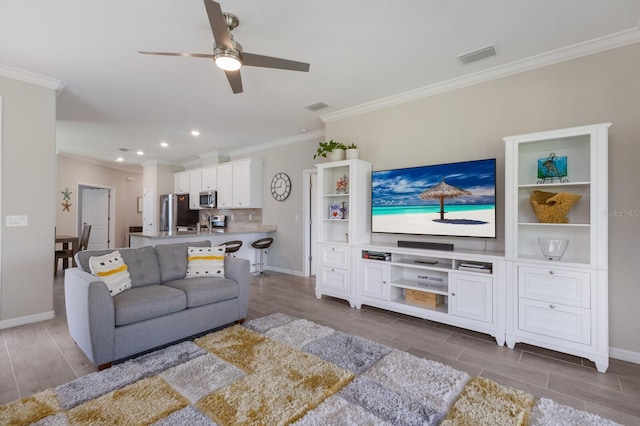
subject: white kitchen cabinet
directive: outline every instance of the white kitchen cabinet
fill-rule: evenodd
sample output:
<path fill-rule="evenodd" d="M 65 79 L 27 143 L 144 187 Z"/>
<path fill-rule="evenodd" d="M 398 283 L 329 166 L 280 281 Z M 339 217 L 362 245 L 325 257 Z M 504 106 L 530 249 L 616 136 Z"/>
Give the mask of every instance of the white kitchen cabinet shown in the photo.
<path fill-rule="evenodd" d="M 174 194 L 189 194 L 190 174 L 189 170 L 188 171 L 180 172 L 174 173 Z"/>
<path fill-rule="evenodd" d="M 201 190 L 201 184 L 202 174 L 201 170 L 195 170 L 189 172 L 189 208 L 192 210 L 200 210 L 201 208 L 199 202 L 199 194 Z"/>
<path fill-rule="evenodd" d="M 232 165 L 228 163 L 217 166 L 217 208 L 233 208 L 233 188 L 232 177 L 233 179 Z"/>
<path fill-rule="evenodd" d="M 217 171 L 216 182 L 218 194 L 218 208 L 262 208 L 262 161 L 258 159 L 244 159 L 217 165 Z"/>
<path fill-rule="evenodd" d="M 201 184 L 201 191 L 212 191 L 217 190 L 217 167 L 208 167 L 202 169 Z"/>
<path fill-rule="evenodd" d="M 246 159 L 237 161 L 232 164 L 233 198 L 233 208 L 262 208 L 262 164 L 261 160 L 255 159 Z"/>
<path fill-rule="evenodd" d="M 516 284 L 507 288 L 507 303 L 506 340 L 509 347 L 522 342 L 587 358 L 595 362 L 598 371 L 605 372 L 609 364 L 608 312 L 608 130 L 610 123 L 600 124 L 514 136 L 505 138 L 505 243 L 507 263 L 507 278 Z M 529 198 L 533 190 L 556 193 L 565 192 L 581 195 L 580 199 L 567 214 L 568 223 L 540 223 L 529 203 Z M 543 256 L 538 244 L 538 238 L 555 238 L 568 240 L 567 251 L 561 259 L 549 260 Z M 549 173 L 540 171 L 542 163 L 556 165 L 557 160 L 563 162 L 557 177 L 549 178 Z"/>

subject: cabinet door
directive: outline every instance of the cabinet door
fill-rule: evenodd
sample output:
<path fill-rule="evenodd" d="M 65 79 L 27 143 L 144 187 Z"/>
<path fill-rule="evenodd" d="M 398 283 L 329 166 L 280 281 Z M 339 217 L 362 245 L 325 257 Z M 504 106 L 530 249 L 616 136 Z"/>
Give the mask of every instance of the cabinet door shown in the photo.
<path fill-rule="evenodd" d="M 251 170 L 249 161 L 234 163 L 232 167 L 232 178 L 233 184 L 232 189 L 233 193 L 232 197 L 233 201 L 233 206 L 242 208 L 251 206 Z"/>
<path fill-rule="evenodd" d="M 228 164 L 217 167 L 217 196 L 218 208 L 228 208 L 232 207 L 233 198 L 233 193 L 232 189 L 233 185 L 232 178 L 233 180 L 232 165 Z"/>
<path fill-rule="evenodd" d="M 217 189 L 217 169 L 214 167 L 202 169 L 202 177 L 201 181 L 202 185 L 202 191 L 211 191 Z"/>
<path fill-rule="evenodd" d="M 358 279 L 359 291 L 361 295 L 378 299 L 387 300 L 389 299 L 389 273 L 390 269 L 388 264 L 362 260 L 360 263 Z"/>
<path fill-rule="evenodd" d="M 174 174 L 174 194 L 189 194 L 189 172 L 180 172 Z"/>
<path fill-rule="evenodd" d="M 199 203 L 199 195 L 201 188 L 201 177 L 202 175 L 200 170 L 189 172 L 189 208 L 192 210 L 197 210 L 201 209 Z"/>
<path fill-rule="evenodd" d="M 493 279 L 494 278 L 454 272 L 450 273 L 450 283 L 449 304 L 450 314 L 489 323 L 493 323 Z"/>

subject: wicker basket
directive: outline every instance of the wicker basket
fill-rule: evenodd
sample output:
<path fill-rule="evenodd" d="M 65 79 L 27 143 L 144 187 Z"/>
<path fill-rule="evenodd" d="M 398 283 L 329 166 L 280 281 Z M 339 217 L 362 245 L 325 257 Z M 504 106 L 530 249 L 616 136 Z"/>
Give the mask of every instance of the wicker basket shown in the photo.
<path fill-rule="evenodd" d="M 537 218 L 540 223 L 569 223 L 569 220 L 566 216 L 569 211 L 582 196 L 581 195 L 564 192 L 554 193 L 534 190 L 530 197 L 530 203 L 535 213 Z"/>

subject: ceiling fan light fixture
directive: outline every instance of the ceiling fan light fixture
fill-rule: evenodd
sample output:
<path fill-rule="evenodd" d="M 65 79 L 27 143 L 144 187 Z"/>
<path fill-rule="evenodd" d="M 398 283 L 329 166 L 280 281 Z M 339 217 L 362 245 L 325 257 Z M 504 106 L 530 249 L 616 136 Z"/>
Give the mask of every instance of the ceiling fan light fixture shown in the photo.
<path fill-rule="evenodd" d="M 214 61 L 217 66 L 222 69 L 226 71 L 235 71 L 241 68 L 242 64 L 237 54 L 233 52 L 225 51 L 220 51 L 215 53 Z"/>

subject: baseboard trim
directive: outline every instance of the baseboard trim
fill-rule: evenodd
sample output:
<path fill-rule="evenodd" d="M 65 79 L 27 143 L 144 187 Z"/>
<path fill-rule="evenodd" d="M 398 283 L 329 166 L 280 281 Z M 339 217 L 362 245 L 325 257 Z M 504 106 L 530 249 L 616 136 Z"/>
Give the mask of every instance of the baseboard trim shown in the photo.
<path fill-rule="evenodd" d="M 614 348 L 610 347 L 609 351 L 610 358 L 612 358 L 637 364 L 640 364 L 640 352 L 636 352 L 618 348 Z"/>
<path fill-rule="evenodd" d="M 55 312 L 53 311 L 46 312 L 20 317 L 3 320 L 0 321 L 0 329 L 2 329 L 14 327 L 42 321 L 53 319 L 55 318 Z"/>
<path fill-rule="evenodd" d="M 296 276 L 303 277 L 305 276 L 303 272 L 299 271 L 292 270 L 284 268 L 274 267 L 270 265 L 265 265 L 265 271 L 270 271 L 282 273 Z"/>

